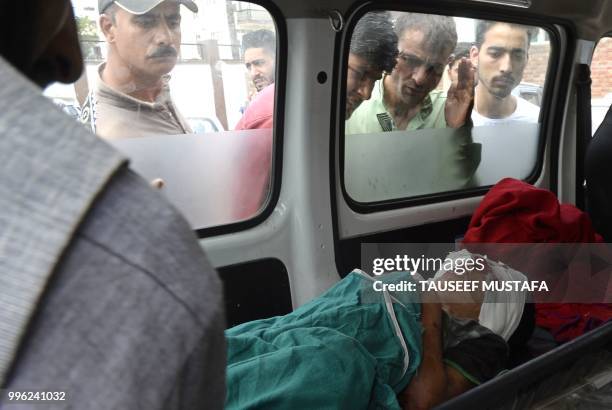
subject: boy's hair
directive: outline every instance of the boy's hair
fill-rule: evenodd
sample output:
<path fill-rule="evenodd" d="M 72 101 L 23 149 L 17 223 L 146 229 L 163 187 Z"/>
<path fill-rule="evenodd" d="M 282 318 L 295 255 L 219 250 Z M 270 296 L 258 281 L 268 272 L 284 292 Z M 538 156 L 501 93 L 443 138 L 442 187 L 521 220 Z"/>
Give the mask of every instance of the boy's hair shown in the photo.
<path fill-rule="evenodd" d="M 363 58 L 374 68 L 381 71 L 391 72 L 396 64 L 397 50 L 397 44 L 398 40 L 390 21 L 390 16 L 388 12 L 369 12 L 362 17 L 356 25 L 351 38 L 350 49 L 350 53 L 354 54 Z"/>
<path fill-rule="evenodd" d="M 400 39 L 405 31 L 410 30 L 418 31 L 424 34 L 423 48 L 427 51 L 433 53 L 441 49 L 450 51 L 455 49 L 457 42 L 456 24 L 453 18 L 448 16 L 413 13 L 404 12 L 406 13 L 400 13 L 395 23 L 395 31 Z"/>
<path fill-rule="evenodd" d="M 243 54 L 247 49 L 252 48 L 262 48 L 267 51 L 270 55 L 275 56 L 276 50 L 276 40 L 274 32 L 265 29 L 258 30 L 246 33 L 242 38 L 242 50 Z"/>
<path fill-rule="evenodd" d="M 517 24 L 498 21 L 479 20 L 476 25 L 476 34 L 475 45 L 479 50 L 484 42 L 484 38 L 487 32 L 494 26 L 498 24 L 504 24 L 516 28 L 520 29 L 525 30 L 527 37 L 527 46 L 528 48 L 533 37 L 535 37 L 535 32 L 536 28 L 534 27 Z"/>
<path fill-rule="evenodd" d="M 470 47 L 471 47 L 470 43 L 463 42 L 459 43 L 458 43 L 455 49 L 451 55 L 449 59 L 448 67 L 452 67 L 455 63 L 455 62 L 459 60 L 464 57 L 469 57 L 470 53 Z"/>

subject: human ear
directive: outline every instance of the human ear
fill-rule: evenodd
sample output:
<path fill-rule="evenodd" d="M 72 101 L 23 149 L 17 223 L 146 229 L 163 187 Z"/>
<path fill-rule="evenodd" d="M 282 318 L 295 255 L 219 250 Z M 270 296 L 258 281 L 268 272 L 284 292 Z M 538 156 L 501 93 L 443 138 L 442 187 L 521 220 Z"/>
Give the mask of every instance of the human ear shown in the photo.
<path fill-rule="evenodd" d="M 475 67 L 478 65 L 479 53 L 479 48 L 475 46 L 471 46 L 469 54 L 472 65 Z"/>
<path fill-rule="evenodd" d="M 105 14 L 101 14 L 99 18 L 99 25 L 101 30 L 107 41 L 110 43 L 114 42 L 115 37 L 114 28 L 114 24 L 110 15 Z"/>

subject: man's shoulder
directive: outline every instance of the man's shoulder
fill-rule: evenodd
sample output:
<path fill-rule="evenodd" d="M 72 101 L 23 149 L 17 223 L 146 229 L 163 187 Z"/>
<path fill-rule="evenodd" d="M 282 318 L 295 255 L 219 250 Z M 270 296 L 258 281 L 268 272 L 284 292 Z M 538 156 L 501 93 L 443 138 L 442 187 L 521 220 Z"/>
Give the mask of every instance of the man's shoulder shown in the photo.
<path fill-rule="evenodd" d="M 440 102 L 445 103 L 445 102 L 447 98 L 447 91 L 437 89 L 432 91 L 428 94 L 433 104 L 439 103 Z"/>
<path fill-rule="evenodd" d="M 77 249 L 83 243 L 87 244 L 85 248 L 96 254 L 95 259 L 108 260 L 117 270 L 132 276 L 124 278 L 126 282 L 140 283 L 143 289 L 149 288 L 152 294 L 159 293 L 159 299 L 174 305 L 191 319 L 195 326 L 205 326 L 212 314 L 220 314 L 221 296 L 221 285 L 217 274 L 204 253 L 187 221 L 159 192 L 151 188 L 147 182 L 125 166 L 117 173 L 100 194 L 76 232 L 70 245 Z M 141 289 L 124 286 L 121 290 L 124 295 L 142 293 Z M 101 268 L 101 273 L 112 277 L 107 266 Z M 81 256 L 88 257 L 86 250 Z"/>
<path fill-rule="evenodd" d="M 539 106 L 519 96 L 516 97 L 517 101 L 517 112 L 520 108 L 520 110 L 524 110 L 532 112 L 539 112 L 540 108 Z"/>
<path fill-rule="evenodd" d="M 112 179 L 93 205 L 69 244 L 30 326 L 30 336 L 22 346 L 10 384 L 11 389 L 47 385 L 49 380 L 61 380 L 60 389 L 67 391 L 72 404 L 79 408 L 180 408 L 167 405 L 177 394 L 182 401 L 191 399 L 220 401 L 219 397 L 206 397 L 205 389 L 214 384 L 223 386 L 224 349 L 222 337 L 224 325 L 221 287 L 218 279 L 184 220 L 161 196 L 136 175 L 125 168 Z M 192 383 L 197 384 L 203 391 L 186 393 Z M 199 349 L 212 349 L 209 357 Z M 203 378 L 208 378 L 208 385 L 200 384 Z"/>
<path fill-rule="evenodd" d="M 31 293 L 36 296 L 28 321 L 27 337 L 21 339 L 8 384 L 21 389 L 57 383 L 58 390 L 66 390 L 74 408 L 164 408 L 170 394 L 177 392 L 176 385 L 190 383 L 181 373 L 190 361 L 194 351 L 205 344 L 206 332 L 222 336 L 223 321 L 219 281 L 187 224 L 166 200 L 124 166 L 124 159 L 107 144 L 84 129 L 58 110 L 34 88 L 15 75 L 3 88 L 0 103 L 12 102 L 6 95 L 14 98 L 36 115 L 6 117 L 13 129 L 0 140 L 1 152 L 20 158 L 20 166 L 0 173 L 3 186 L 7 188 L 0 196 L 4 204 L 3 215 L 10 229 L 0 230 L 0 253 L 10 255 L 9 264 L 0 271 L 9 280 L 12 266 L 28 266 L 14 278 L 36 292 L 10 293 L 8 285 L 0 288 L 1 303 L 16 301 L 15 306 L 25 306 Z M 216 357 L 198 368 L 203 369 L 216 364 L 210 376 L 222 376 L 224 349 L 222 345 L 215 353 Z M 12 323 L 20 324 L 16 309 L 9 309 Z M 15 161 L 3 161 L 8 170 Z M 205 388 L 206 384 L 196 381 L 197 386 Z"/>
<path fill-rule="evenodd" d="M 472 120 L 475 126 L 495 125 L 519 122 L 528 123 L 537 123 L 539 120 L 540 107 L 524 99 L 515 96 L 516 100 L 516 107 L 513 113 L 506 117 L 502 118 L 490 118 L 478 113 L 475 106 L 472 112 Z"/>
<path fill-rule="evenodd" d="M 187 222 L 159 192 L 151 189 L 143 179 L 129 170 L 124 168 L 109 184 L 88 213 L 87 217 L 77 233 L 76 240 L 85 239 L 92 241 L 110 254 L 118 256 L 137 271 L 145 272 L 148 279 L 162 286 L 180 303 L 192 307 L 194 312 L 205 312 L 211 310 L 220 300 L 220 284 L 217 274 L 211 266 L 198 243 L 194 234 Z"/>
<path fill-rule="evenodd" d="M 275 88 L 275 83 L 271 83 L 271 84 L 267 86 L 256 95 L 253 101 L 253 103 L 255 103 L 259 101 L 264 102 L 268 101 L 273 100 L 274 96 Z"/>
<path fill-rule="evenodd" d="M 272 128 L 273 123 L 275 88 L 275 84 L 273 83 L 259 92 L 248 106 L 239 122 L 235 128 L 236 130 L 249 129 Z"/>
<path fill-rule="evenodd" d="M 539 117 L 540 107 L 522 98 L 517 96 L 516 98 L 517 102 L 517 106 L 514 112 L 511 116 L 512 120 L 533 122 L 538 122 Z"/>

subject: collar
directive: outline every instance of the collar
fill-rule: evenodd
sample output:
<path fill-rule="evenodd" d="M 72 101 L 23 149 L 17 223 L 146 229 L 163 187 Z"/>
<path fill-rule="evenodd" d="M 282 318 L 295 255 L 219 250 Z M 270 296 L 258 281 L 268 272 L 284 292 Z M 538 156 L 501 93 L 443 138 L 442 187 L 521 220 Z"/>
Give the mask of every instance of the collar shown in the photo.
<path fill-rule="evenodd" d="M 102 80 L 102 72 L 106 65 L 106 61 L 97 67 L 98 76 L 97 78 L 98 98 L 106 99 L 111 101 L 116 105 L 118 104 L 124 107 L 129 108 L 138 109 L 144 106 L 149 108 L 154 109 L 167 105 L 171 102 L 169 86 L 169 82 L 172 77 L 168 74 L 162 75 L 162 87 L 160 92 L 155 101 L 151 102 L 141 100 L 131 96 L 121 91 L 111 87 Z"/>
<path fill-rule="evenodd" d="M 421 108 L 418 115 L 424 120 L 431 115 L 431 114 L 433 110 L 433 105 L 431 97 L 432 96 L 428 93 L 424 99 L 421 104 Z"/>
<path fill-rule="evenodd" d="M 381 112 L 376 114 L 379 123 L 383 131 L 392 131 L 397 129 L 390 113 L 384 102 L 384 80 L 388 74 L 384 72 L 382 79 L 380 80 L 379 95 L 381 103 Z M 423 100 L 419 111 L 415 117 L 409 121 L 408 129 L 410 129 L 410 124 L 415 124 L 418 129 L 431 114 L 433 111 L 433 104 L 430 93 L 428 93 Z"/>

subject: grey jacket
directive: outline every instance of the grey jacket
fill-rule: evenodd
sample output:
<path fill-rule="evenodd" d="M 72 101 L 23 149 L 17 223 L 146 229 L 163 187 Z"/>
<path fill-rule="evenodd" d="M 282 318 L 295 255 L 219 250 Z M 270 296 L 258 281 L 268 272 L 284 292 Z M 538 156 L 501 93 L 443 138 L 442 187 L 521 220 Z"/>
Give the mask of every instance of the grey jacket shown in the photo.
<path fill-rule="evenodd" d="M 42 96 L 36 88 L 0 58 L 0 240 L 0 382 L 9 391 L 66 391 L 65 400 L 57 403 L 10 403 L 5 393 L 0 399 L 2 409 L 52 408 L 71 409 L 222 409 L 225 396 L 224 389 L 225 348 L 221 284 L 184 219 L 156 192 L 127 168 L 125 160 L 111 148 L 65 115 Z"/>

